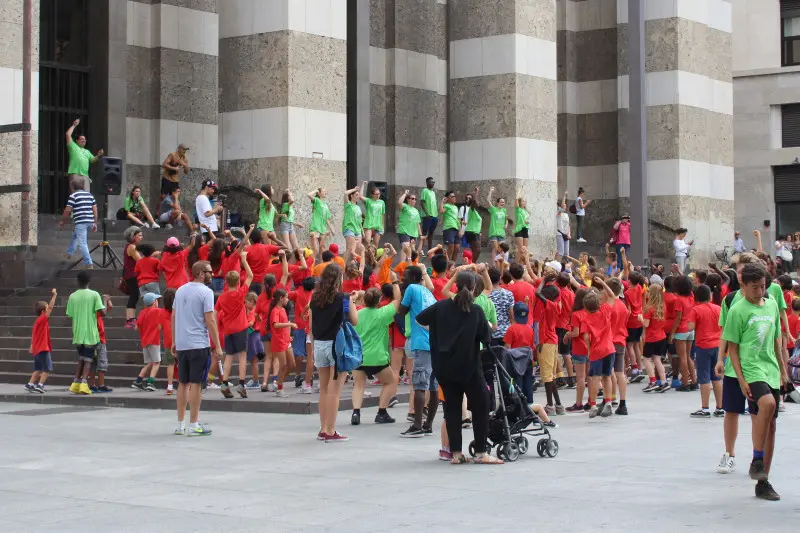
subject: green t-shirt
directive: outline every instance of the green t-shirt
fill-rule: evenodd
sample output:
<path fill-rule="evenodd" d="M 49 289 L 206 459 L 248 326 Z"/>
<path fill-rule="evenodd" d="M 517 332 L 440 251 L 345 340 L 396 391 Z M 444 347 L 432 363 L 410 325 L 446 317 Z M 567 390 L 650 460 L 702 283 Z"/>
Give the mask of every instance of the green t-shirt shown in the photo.
<path fill-rule="evenodd" d="M 437 209 L 436 196 L 434 190 L 427 188 L 422 189 L 420 197 L 421 197 L 421 204 L 425 212 L 429 214 L 425 216 L 437 217 Z"/>
<path fill-rule="evenodd" d="M 514 233 L 518 232 L 529 227 L 528 222 L 529 217 L 529 213 L 524 209 L 520 207 L 515 207 L 515 222 Z"/>
<path fill-rule="evenodd" d="M 389 326 L 393 323 L 396 312 L 394 305 L 390 304 L 379 308 L 363 308 L 358 313 L 358 322 L 355 328 L 361 339 L 363 357 L 362 366 L 382 366 L 390 363 L 389 344 Z"/>
<path fill-rule="evenodd" d="M 350 230 L 357 236 L 360 236 L 362 232 L 362 214 L 358 205 L 349 201 L 344 204 L 342 228 L 342 232 Z"/>
<path fill-rule="evenodd" d="M 96 313 L 104 308 L 103 302 L 99 293 L 90 289 L 79 289 L 71 294 L 68 300 L 66 310 L 66 314 L 72 319 L 73 337 L 73 344 L 78 345 L 97 345 L 100 341 Z"/>
<path fill-rule="evenodd" d="M 282 222 L 293 223 L 295 220 L 295 210 L 293 204 L 283 203 L 281 209 L 281 214 L 285 214 L 288 216 L 280 218 Z"/>
<path fill-rule="evenodd" d="M 397 229 L 398 234 L 404 234 L 417 239 L 419 235 L 419 225 L 421 218 L 418 210 L 412 207 L 407 204 L 403 204 L 400 214 Z"/>
<path fill-rule="evenodd" d="M 495 236 L 504 237 L 505 235 L 506 213 L 506 209 L 504 208 L 492 206 L 488 208 L 490 216 L 489 236 L 491 237 Z"/>
<path fill-rule="evenodd" d="M 88 177 L 91 161 L 94 157 L 92 153 L 87 149 L 83 148 L 73 141 L 68 143 L 67 147 L 69 156 L 69 161 L 68 174 L 75 174 Z"/>
<path fill-rule="evenodd" d="M 330 211 L 327 204 L 319 198 L 315 197 L 312 203 L 312 219 L 309 231 L 312 232 L 323 234 L 327 232 L 327 221 L 331 216 Z"/>
<path fill-rule="evenodd" d="M 767 289 L 769 295 L 778 305 L 779 311 L 787 310 L 787 305 L 783 296 L 783 291 L 780 285 L 773 281 Z"/>
<path fill-rule="evenodd" d="M 364 202 L 366 210 L 366 215 L 364 225 L 365 229 L 377 230 L 383 232 L 384 230 L 384 222 L 383 218 L 385 213 L 385 203 L 382 199 L 374 200 L 371 198 L 365 198 Z"/>
<path fill-rule="evenodd" d="M 443 215 L 443 230 L 456 229 L 456 230 L 460 229 L 460 224 L 458 218 L 458 209 L 456 205 L 448 203 L 445 203 L 443 207 L 444 210 Z"/>
<path fill-rule="evenodd" d="M 267 231 L 274 231 L 274 220 L 276 213 L 276 209 L 274 205 L 271 201 L 266 201 L 263 197 L 259 202 L 259 209 L 258 228 Z"/>
<path fill-rule="evenodd" d="M 496 309 L 495 304 L 483 293 L 474 299 L 474 304 L 478 305 L 483 311 L 487 319 L 490 323 L 496 327 L 498 322 L 497 319 Z M 483 344 L 480 345 L 483 347 Z"/>
<path fill-rule="evenodd" d="M 482 228 L 482 218 L 478 212 L 476 208 L 470 208 L 469 211 L 465 232 L 480 233 Z"/>
<path fill-rule="evenodd" d="M 135 213 L 142 212 L 141 197 L 135 201 L 131 199 L 130 195 L 125 197 L 124 207 L 125 211 L 131 213 Z"/>
<path fill-rule="evenodd" d="M 722 339 L 731 343 L 738 344 L 743 377 L 747 383 L 765 382 L 772 388 L 776 389 L 780 388 L 780 370 L 774 348 L 774 341 L 780 338 L 780 313 L 776 300 L 769 298 L 762 299 L 762 305 L 755 305 L 743 298 L 730 308 L 723 332 Z"/>
<path fill-rule="evenodd" d="M 729 308 L 727 303 L 729 294 L 722 302 L 719 322 L 718 325 L 723 328 L 725 327 L 729 310 L 743 298 L 741 291 L 737 290 L 734 294 Z M 773 283 L 767 290 L 767 297 L 775 301 L 778 306 L 779 310 L 786 307 L 786 304 L 783 298 L 782 292 L 779 285 Z M 725 357 L 725 376 L 731 377 L 735 379 L 737 377 L 728 357 Z M 774 285 L 778 288 L 778 298 L 775 300 L 775 291 L 771 289 Z"/>

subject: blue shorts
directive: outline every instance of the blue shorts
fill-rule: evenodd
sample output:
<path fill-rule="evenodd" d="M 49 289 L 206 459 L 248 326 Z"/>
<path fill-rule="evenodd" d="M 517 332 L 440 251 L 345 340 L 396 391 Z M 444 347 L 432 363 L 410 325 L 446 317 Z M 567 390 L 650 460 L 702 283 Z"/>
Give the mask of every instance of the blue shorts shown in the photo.
<path fill-rule="evenodd" d="M 432 236 L 438 224 L 438 217 L 424 217 L 422 220 L 422 234 L 426 236 Z"/>
<path fill-rule="evenodd" d="M 499 243 L 501 243 L 505 241 L 505 237 L 503 236 L 490 236 L 489 239 L 489 241 L 495 241 Z"/>
<path fill-rule="evenodd" d="M 356 235 L 354 231 L 349 229 L 345 230 L 344 229 L 343 236 L 346 237 L 355 237 Z"/>
<path fill-rule="evenodd" d="M 459 239 L 458 235 L 459 231 L 458 229 L 444 229 L 443 232 L 443 236 L 444 244 L 459 244 Z"/>
<path fill-rule="evenodd" d="M 292 345 L 293 352 L 295 357 L 307 356 L 307 335 L 305 330 L 301 329 L 296 329 L 293 334 Z"/>
<path fill-rule="evenodd" d="M 222 292 L 224 288 L 224 278 L 218 278 L 214 277 L 216 278 L 212 278 L 211 287 L 214 292 Z"/>
<path fill-rule="evenodd" d="M 722 407 L 725 412 L 728 413 L 744 414 L 745 411 L 746 399 L 742 392 L 737 378 L 726 376 L 723 377 L 723 396 Z"/>
<path fill-rule="evenodd" d="M 717 376 L 714 369 L 717 362 L 719 348 L 710 348 L 706 349 L 702 348 L 696 348 L 696 362 L 695 362 L 698 384 L 707 384 L 718 381 L 722 378 Z"/>
<path fill-rule="evenodd" d="M 534 344 L 538 346 L 540 343 L 539 326 L 540 326 L 539 322 L 534 322 L 532 326 L 532 327 L 534 331 Z"/>
<path fill-rule="evenodd" d="M 590 362 L 589 373 L 589 377 L 601 376 L 606 377 L 611 375 L 614 369 L 615 353 L 612 353 L 607 356 L 598 360 Z"/>
<path fill-rule="evenodd" d="M 691 332 L 675 333 L 673 337 L 674 340 L 685 341 L 693 341 L 695 338 L 695 332 L 693 331 L 689 331 Z"/>
<path fill-rule="evenodd" d="M 52 373 L 53 367 L 51 353 L 46 351 L 42 351 L 44 352 L 40 352 L 34 356 L 34 372 L 39 372 Z"/>
<path fill-rule="evenodd" d="M 588 362 L 588 355 L 578 355 L 572 354 L 572 356 L 571 356 L 573 364 L 584 364 Z"/>
<path fill-rule="evenodd" d="M 364 230 L 367 231 L 367 230 L 372 232 L 374 234 L 378 235 L 382 235 L 384 232 L 384 230 L 377 229 L 375 228 L 371 228 L 365 227 Z"/>
<path fill-rule="evenodd" d="M 314 363 L 317 368 L 326 368 L 335 367 L 336 362 L 334 353 L 333 352 L 333 341 L 315 340 L 314 343 Z"/>
<path fill-rule="evenodd" d="M 264 355 L 263 343 L 261 342 L 260 335 L 258 331 L 254 331 L 248 334 L 247 343 L 247 360 L 249 361 L 256 358 L 263 361 Z"/>
<path fill-rule="evenodd" d="M 438 391 L 438 385 L 432 371 L 431 355 L 430 351 L 420 350 L 412 350 L 411 353 L 414 360 L 414 365 L 411 380 L 415 390 L 419 390 Z"/>
<path fill-rule="evenodd" d="M 416 237 L 412 237 L 406 234 L 403 234 L 399 233 L 398 236 L 399 242 L 402 244 L 416 240 Z"/>

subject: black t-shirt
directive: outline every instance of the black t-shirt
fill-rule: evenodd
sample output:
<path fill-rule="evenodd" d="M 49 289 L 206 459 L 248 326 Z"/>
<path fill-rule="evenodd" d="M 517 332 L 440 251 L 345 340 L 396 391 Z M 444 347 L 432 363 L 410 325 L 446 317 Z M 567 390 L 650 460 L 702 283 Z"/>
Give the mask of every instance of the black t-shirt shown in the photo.
<path fill-rule="evenodd" d="M 481 371 L 480 346 L 481 341 L 488 347 L 491 333 L 486 316 L 480 307 L 473 304 L 469 313 L 462 312 L 454 300 L 445 299 L 427 308 L 417 315 L 416 319 L 419 324 L 429 327 L 432 367 L 437 379 L 447 382 L 465 382 L 477 371 Z"/>
<path fill-rule="evenodd" d="M 349 301 L 343 293 L 339 293 L 334 298 L 333 302 L 323 307 L 318 307 L 312 302 L 309 307 L 312 315 L 312 333 L 314 340 L 323 340 L 330 341 L 335 340 L 337 333 L 343 322 L 345 310 L 349 310 Z"/>

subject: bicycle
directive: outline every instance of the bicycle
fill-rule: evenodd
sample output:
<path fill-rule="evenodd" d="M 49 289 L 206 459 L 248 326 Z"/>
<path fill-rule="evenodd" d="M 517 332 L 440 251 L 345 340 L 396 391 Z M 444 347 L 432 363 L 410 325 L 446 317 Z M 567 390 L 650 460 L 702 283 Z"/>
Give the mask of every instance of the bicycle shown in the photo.
<path fill-rule="evenodd" d="M 734 250 L 732 246 L 724 246 L 723 250 L 714 252 L 717 261 L 719 267 L 720 263 L 722 269 L 728 268 L 731 263 L 733 255 Z"/>

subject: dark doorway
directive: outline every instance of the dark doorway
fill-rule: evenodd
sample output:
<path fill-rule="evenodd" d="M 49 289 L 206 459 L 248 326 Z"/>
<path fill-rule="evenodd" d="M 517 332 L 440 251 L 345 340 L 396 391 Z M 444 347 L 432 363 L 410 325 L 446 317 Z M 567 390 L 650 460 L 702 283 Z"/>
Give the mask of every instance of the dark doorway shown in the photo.
<path fill-rule="evenodd" d="M 68 167 L 68 158 L 64 134 L 74 120 L 79 118 L 81 122 L 75 133 L 85 135 L 91 140 L 91 133 L 88 129 L 89 119 L 89 76 L 87 35 L 89 20 L 88 0 L 41 0 L 39 107 L 39 128 L 38 173 L 39 177 L 38 208 L 40 213 L 59 213 L 65 204 L 68 194 L 68 186 L 65 177 Z"/>

